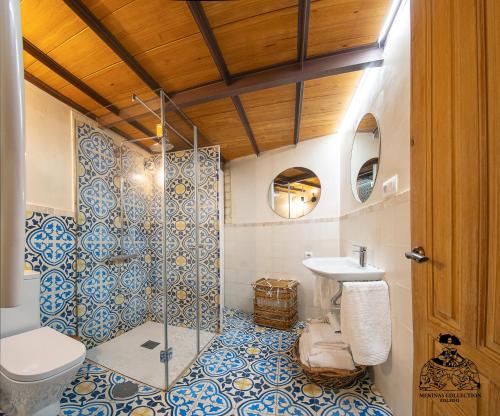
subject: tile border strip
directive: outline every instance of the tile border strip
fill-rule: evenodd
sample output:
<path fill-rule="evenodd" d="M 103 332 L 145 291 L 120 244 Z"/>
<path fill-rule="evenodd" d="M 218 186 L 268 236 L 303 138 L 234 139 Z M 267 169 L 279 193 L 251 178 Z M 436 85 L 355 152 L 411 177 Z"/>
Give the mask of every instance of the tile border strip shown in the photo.
<path fill-rule="evenodd" d="M 336 217 L 315 218 L 309 219 L 301 219 L 288 221 L 284 220 L 259 222 L 232 223 L 230 222 L 225 223 L 226 227 L 236 228 L 245 227 L 255 227 L 278 226 L 318 223 L 337 222 L 385 208 L 397 205 L 401 203 L 408 202 L 410 199 L 410 190 L 408 189 L 387 198 L 369 205 L 361 207 Z"/>
<path fill-rule="evenodd" d="M 31 212 L 35 212 L 58 216 L 70 217 L 74 219 L 76 218 L 75 213 L 73 210 L 66 210 L 50 207 L 39 205 L 27 203 L 25 206 L 25 211 Z"/>

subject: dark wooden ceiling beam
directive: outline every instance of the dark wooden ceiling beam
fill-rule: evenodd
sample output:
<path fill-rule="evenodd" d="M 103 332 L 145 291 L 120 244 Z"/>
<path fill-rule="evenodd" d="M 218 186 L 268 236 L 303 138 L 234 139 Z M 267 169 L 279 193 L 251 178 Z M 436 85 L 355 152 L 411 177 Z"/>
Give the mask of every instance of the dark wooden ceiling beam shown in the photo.
<path fill-rule="evenodd" d="M 302 67 L 307 55 L 307 48 L 309 28 L 310 12 L 310 8 L 311 0 L 299 0 L 298 26 L 297 39 L 297 62 L 299 62 Z"/>
<path fill-rule="evenodd" d="M 197 1 L 187 1 L 188 6 L 195 21 L 202 35 L 214 61 L 223 80 L 226 85 L 230 85 L 232 81 L 232 78 L 219 46 L 208 21 L 201 2 Z M 255 154 L 259 156 L 260 152 L 253 131 L 239 96 L 236 95 L 231 97 L 233 103 Z"/>
<path fill-rule="evenodd" d="M 48 55 L 38 48 L 27 39 L 23 37 L 23 49 L 29 54 L 71 84 L 90 97 L 95 101 L 116 115 L 119 113 L 119 109 L 108 100 L 99 94 L 97 92 L 87 85 L 76 76 L 67 70 Z"/>
<path fill-rule="evenodd" d="M 48 68 L 71 84 L 115 115 L 119 117 L 120 110 L 108 100 L 86 84 L 77 77 L 62 66 L 52 58 L 46 54 L 27 39 L 23 37 L 23 49 L 29 54 L 35 58 Z M 134 120 L 126 122 L 142 133 L 149 137 L 154 136 L 154 133 L 138 122 Z"/>
<path fill-rule="evenodd" d="M 97 120 L 97 116 L 84 107 L 75 102 L 48 85 L 41 80 L 30 73 L 24 70 L 24 76 L 25 80 L 29 82 L 53 97 L 59 101 L 60 101 L 82 114 L 92 119 Z M 130 136 L 118 128 L 116 127 L 110 127 L 109 130 L 113 131 L 127 140 L 134 140 L 134 138 Z M 135 144 L 145 150 L 150 151 L 147 146 L 140 142 L 135 142 Z"/>
<path fill-rule="evenodd" d="M 310 0 L 299 0 L 298 26 L 297 43 L 297 61 L 300 65 L 303 68 L 307 53 L 307 48 L 309 28 L 310 6 Z M 294 144 L 297 145 L 300 138 L 300 125 L 301 121 L 304 86 L 304 81 L 300 81 L 296 85 L 295 117 L 294 124 Z"/>
<path fill-rule="evenodd" d="M 252 72 L 238 76 L 233 76 L 231 84 L 227 85 L 224 81 L 220 81 L 182 91 L 170 96 L 179 108 L 185 108 L 219 99 L 226 98 L 260 90 L 335 75 L 361 70 L 371 67 L 377 67 L 383 65 L 383 49 L 375 45 L 354 50 L 306 59 L 302 67 L 296 62 L 277 66 L 270 69 Z M 134 119 L 147 114 L 141 106 L 131 106 L 120 111 L 120 117 L 127 120 Z M 112 115 L 107 115 L 99 118 L 99 122 L 106 127 L 122 121 L 119 117 Z M 158 101 L 154 99 L 146 101 L 153 109 L 158 110 Z"/>
<path fill-rule="evenodd" d="M 202 35 L 214 61 L 224 82 L 229 85 L 231 82 L 231 76 L 228 69 L 219 46 L 214 35 L 207 18 L 202 5 L 200 1 L 188 1 L 186 2 L 195 21 Z"/>
<path fill-rule="evenodd" d="M 136 75 L 140 79 L 153 91 L 160 96 L 161 85 L 147 71 L 107 28 L 85 5 L 81 0 L 63 0 L 68 7 L 103 41 L 113 52 L 121 58 L 124 62 Z M 178 109 L 171 105 L 168 110 L 176 112 L 189 123 L 194 124 L 187 115 Z M 211 146 L 211 141 L 203 132 L 198 129 L 200 136 Z M 160 110 L 158 101 L 155 105 L 155 111 Z"/>
<path fill-rule="evenodd" d="M 294 127 L 294 138 L 293 136 L 294 145 L 298 145 L 300 137 L 300 128 L 302 111 L 302 107 L 304 91 L 304 82 L 302 81 L 296 84 L 295 104 Z"/>
<path fill-rule="evenodd" d="M 121 58 L 134 73 L 150 88 L 158 93 L 161 87 L 156 81 L 122 45 L 116 38 L 94 15 L 83 3 L 81 0 L 63 0 L 66 5 L 85 23 L 86 23 L 93 32 L 117 55 Z"/>
<path fill-rule="evenodd" d="M 249 122 L 245 112 L 239 96 L 231 97 L 240 119 L 246 132 L 248 138 L 251 144 L 254 153 L 258 156 L 260 155 L 260 151 L 255 138 Z"/>
<path fill-rule="evenodd" d="M 67 105 L 82 114 L 92 119 L 97 120 L 97 116 L 84 107 L 75 102 L 68 97 L 65 96 L 41 80 L 25 70 L 24 73 L 24 78 L 29 82 L 53 97 Z"/>

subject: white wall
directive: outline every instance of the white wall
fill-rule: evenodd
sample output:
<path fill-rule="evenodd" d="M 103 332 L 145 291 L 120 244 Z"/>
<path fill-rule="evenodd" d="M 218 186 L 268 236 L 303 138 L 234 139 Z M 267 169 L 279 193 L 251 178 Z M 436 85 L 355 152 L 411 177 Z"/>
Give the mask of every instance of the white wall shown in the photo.
<path fill-rule="evenodd" d="M 232 224 L 245 223 L 254 223 L 282 221 L 282 217 L 273 212 L 268 203 L 267 199 L 269 187 L 273 179 L 284 170 L 296 166 L 310 169 L 317 175 L 321 182 L 322 188 L 327 190 L 338 189 L 338 140 L 332 136 L 327 136 L 322 138 L 301 142 L 297 147 L 293 146 L 264 153 L 259 157 L 252 156 L 238 159 L 230 162 L 232 195 Z M 302 219 L 333 217 L 339 216 L 339 193 L 331 192 L 322 192 L 319 203 L 313 211 Z"/>
<path fill-rule="evenodd" d="M 252 293 L 250 283 L 257 278 L 264 276 L 298 279 L 301 283 L 299 295 L 301 318 L 316 316 L 322 312 L 312 304 L 314 277 L 301 266 L 304 251 L 313 251 L 315 256 L 351 256 L 353 243 L 368 246 L 368 262 L 385 270 L 390 290 L 392 322 L 392 350 L 387 362 L 374 368 L 375 382 L 396 416 L 411 416 L 412 376 L 412 310 L 410 263 L 404 257 L 404 252 L 410 248 L 410 142 L 409 130 L 410 108 L 410 25 L 409 2 L 403 4 L 386 43 L 384 67 L 367 70 L 337 136 L 305 142 L 298 147 L 266 153 L 258 158 L 252 157 L 231 161 L 230 166 L 230 207 L 232 214 L 232 224 L 226 224 L 226 260 L 225 297 L 226 305 L 252 311 Z M 267 191 L 272 178 L 280 171 L 293 166 L 303 166 L 316 172 L 322 182 L 322 193 L 320 202 L 316 209 L 302 220 L 283 220 L 271 211 L 267 202 Z M 358 122 L 367 111 L 373 113 L 379 121 L 381 137 L 381 153 L 379 171 L 374 189 L 368 201 L 361 205 L 352 194 L 350 162 L 352 144 Z M 382 194 L 382 183 L 394 175 L 398 175 L 399 188 L 397 194 L 385 199 Z"/>
<path fill-rule="evenodd" d="M 411 415 L 412 377 L 412 309 L 410 262 L 404 258 L 404 252 L 410 248 L 410 200 L 409 196 L 410 178 L 410 31 L 409 6 L 408 1 L 399 12 L 386 45 L 384 67 L 368 71 L 348 114 L 341 137 L 341 160 L 340 249 L 342 255 L 350 255 L 354 243 L 368 246 L 368 262 L 385 270 L 390 290 L 392 322 L 392 352 L 387 362 L 374 368 L 375 383 L 396 415 L 401 416 Z M 381 135 L 381 154 L 378 177 L 372 195 L 363 205 L 352 197 L 349 159 L 357 122 L 367 112 L 372 112 L 378 118 Z M 382 193 L 382 182 L 397 174 L 399 181 L 399 191 L 397 195 L 384 200 Z"/>
<path fill-rule="evenodd" d="M 305 251 L 311 251 L 316 256 L 335 256 L 339 253 L 338 228 L 339 200 L 339 160 L 338 139 L 331 136 L 303 142 L 296 146 L 263 153 L 259 158 L 249 157 L 231 161 L 229 165 L 231 183 L 225 185 L 230 192 L 231 224 L 226 217 L 225 240 L 225 306 L 241 308 L 249 312 L 253 309 L 253 294 L 251 283 L 261 277 L 269 277 L 295 279 L 299 281 L 299 312 L 301 318 L 321 315 L 320 309 L 313 305 L 314 276 L 301 264 Z M 323 190 L 318 204 L 312 212 L 298 220 L 284 219 L 273 212 L 268 203 L 268 189 L 275 176 L 285 169 L 296 166 L 310 169 L 319 177 Z"/>
<path fill-rule="evenodd" d="M 72 130 L 72 120 L 71 109 L 66 105 L 26 81 L 25 85 L 26 101 L 26 197 L 27 205 L 53 208 L 67 214 L 74 212 L 74 144 Z"/>

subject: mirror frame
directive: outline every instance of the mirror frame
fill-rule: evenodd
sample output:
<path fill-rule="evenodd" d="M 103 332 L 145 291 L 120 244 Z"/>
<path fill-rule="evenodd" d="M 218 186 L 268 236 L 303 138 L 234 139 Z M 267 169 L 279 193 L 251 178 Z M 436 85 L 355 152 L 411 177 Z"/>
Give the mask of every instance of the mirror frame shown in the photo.
<path fill-rule="evenodd" d="M 368 197 L 365 201 L 361 201 L 360 197 L 355 192 L 355 188 L 352 182 L 352 172 L 351 174 L 352 166 L 352 159 L 355 141 L 358 128 L 360 124 L 363 119 L 367 114 L 371 114 L 374 118 L 377 124 L 378 129 L 379 133 L 379 138 L 380 142 L 378 159 L 379 161 L 378 165 L 380 166 L 382 157 L 382 138 L 381 127 L 378 116 L 375 112 L 371 111 L 365 111 L 362 115 L 358 120 L 356 124 L 356 128 L 353 135 L 351 143 L 351 147 L 349 163 L 349 168 L 350 186 L 352 195 L 356 202 L 360 204 L 364 204 L 369 200 L 372 195 L 378 180 L 379 176 L 380 169 L 377 170 L 377 174 L 374 181 L 373 187 Z M 357 180 L 357 176 L 358 172 L 356 175 Z"/>

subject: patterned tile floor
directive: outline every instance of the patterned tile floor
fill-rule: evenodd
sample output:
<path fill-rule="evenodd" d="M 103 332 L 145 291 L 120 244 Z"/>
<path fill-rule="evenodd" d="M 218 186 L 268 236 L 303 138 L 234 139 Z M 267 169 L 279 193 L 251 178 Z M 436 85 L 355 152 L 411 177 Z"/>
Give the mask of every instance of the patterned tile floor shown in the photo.
<path fill-rule="evenodd" d="M 366 376 L 350 388 L 336 391 L 325 389 L 310 382 L 291 358 L 291 351 L 301 325 L 289 332 L 254 326 L 250 316 L 238 311 L 230 310 L 226 312 L 226 322 L 224 330 L 167 393 L 145 385 L 140 385 L 137 393 L 127 399 L 119 399 L 113 395 L 113 386 L 130 379 L 87 361 L 72 384 L 63 394 L 61 415 L 70 416 L 104 416 L 119 415 L 142 416 L 170 415 L 175 416 L 193 415 L 290 416 L 393 416 L 381 396 L 373 388 L 371 380 Z"/>

